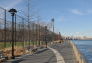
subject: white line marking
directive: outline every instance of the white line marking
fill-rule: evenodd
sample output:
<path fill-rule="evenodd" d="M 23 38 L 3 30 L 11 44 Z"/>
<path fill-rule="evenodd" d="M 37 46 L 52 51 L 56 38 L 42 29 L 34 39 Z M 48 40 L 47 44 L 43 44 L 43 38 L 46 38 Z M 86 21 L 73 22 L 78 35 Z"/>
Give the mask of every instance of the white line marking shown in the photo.
<path fill-rule="evenodd" d="M 61 55 L 57 50 L 50 47 L 47 47 L 52 51 L 53 51 L 57 59 L 57 63 L 65 63 L 64 59 Z"/>

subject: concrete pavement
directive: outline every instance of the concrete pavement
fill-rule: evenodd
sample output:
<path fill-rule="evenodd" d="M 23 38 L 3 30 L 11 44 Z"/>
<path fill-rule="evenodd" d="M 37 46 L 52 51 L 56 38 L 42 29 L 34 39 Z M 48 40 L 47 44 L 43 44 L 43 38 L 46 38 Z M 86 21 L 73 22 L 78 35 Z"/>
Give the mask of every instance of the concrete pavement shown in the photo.
<path fill-rule="evenodd" d="M 66 63 L 79 63 L 76 61 L 76 57 L 75 57 L 73 49 L 69 42 L 63 42 L 62 44 L 58 43 L 56 43 L 50 46 L 53 48 L 59 51 L 59 54 L 60 52 L 63 57 L 65 62 Z"/>
<path fill-rule="evenodd" d="M 38 52 L 32 55 L 28 55 L 21 59 L 17 61 L 16 61 L 11 62 L 13 61 L 5 62 L 4 63 L 57 63 L 56 57 L 55 56 L 53 52 L 47 48 L 41 51 L 38 51 Z"/>
<path fill-rule="evenodd" d="M 72 46 L 68 42 L 65 42 L 61 44 L 61 43 L 56 43 L 48 46 L 49 46 L 51 49 L 49 49 L 47 48 L 42 50 L 42 51 L 39 51 L 36 54 L 33 54 L 33 55 L 28 55 L 17 61 L 13 61 L 13 62 L 4 62 L 4 63 L 79 63 L 76 61 L 76 58 L 73 51 L 73 49 Z M 51 50 L 52 48 L 54 51 Z M 59 58 L 59 61 L 58 58 Z M 61 57 L 63 57 L 61 58 Z M 63 58 L 63 59 L 62 59 Z"/>

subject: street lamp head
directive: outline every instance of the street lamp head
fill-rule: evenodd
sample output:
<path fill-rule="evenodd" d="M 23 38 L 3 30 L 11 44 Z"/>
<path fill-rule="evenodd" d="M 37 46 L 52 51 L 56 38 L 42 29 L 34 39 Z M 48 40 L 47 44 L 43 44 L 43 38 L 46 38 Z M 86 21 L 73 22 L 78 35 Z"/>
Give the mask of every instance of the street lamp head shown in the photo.
<path fill-rule="evenodd" d="M 44 27 L 47 28 L 47 26 Z"/>
<path fill-rule="evenodd" d="M 54 18 L 52 18 L 51 21 L 54 22 Z"/>
<path fill-rule="evenodd" d="M 14 16 L 15 13 L 17 13 L 17 10 L 12 8 L 12 9 L 9 10 L 8 12 L 9 12 Z"/>
<path fill-rule="evenodd" d="M 9 10 L 10 13 L 17 13 L 17 10 L 12 8 L 12 9 Z"/>

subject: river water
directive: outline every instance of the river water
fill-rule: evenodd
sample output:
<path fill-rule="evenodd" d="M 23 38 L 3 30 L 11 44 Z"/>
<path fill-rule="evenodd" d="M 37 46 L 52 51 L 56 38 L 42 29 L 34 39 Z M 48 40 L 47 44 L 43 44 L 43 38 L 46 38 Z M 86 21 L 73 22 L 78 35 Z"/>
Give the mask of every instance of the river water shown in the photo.
<path fill-rule="evenodd" d="M 92 40 L 73 40 L 73 42 L 77 45 L 78 49 L 82 52 L 80 53 L 83 53 L 85 57 L 88 62 L 88 63 L 92 63 Z"/>

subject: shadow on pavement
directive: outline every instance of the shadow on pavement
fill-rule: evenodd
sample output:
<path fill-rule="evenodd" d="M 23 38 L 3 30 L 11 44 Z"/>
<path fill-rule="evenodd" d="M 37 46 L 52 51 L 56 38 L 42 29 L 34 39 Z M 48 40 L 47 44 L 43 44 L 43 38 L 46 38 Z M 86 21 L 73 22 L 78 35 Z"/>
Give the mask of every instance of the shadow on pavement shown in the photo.
<path fill-rule="evenodd" d="M 48 48 L 41 50 L 36 52 L 35 54 L 39 54 L 49 49 L 46 49 Z"/>
<path fill-rule="evenodd" d="M 25 59 L 22 58 L 22 59 L 15 61 L 10 62 L 13 63 L 20 63 L 22 61 L 27 60 Z M 46 49 L 48 48 L 41 50 L 36 52 L 35 54 L 39 54 L 49 49 Z M 47 61 L 46 63 L 48 63 Z"/>
<path fill-rule="evenodd" d="M 20 59 L 20 60 L 13 61 L 10 63 L 18 63 L 22 61 L 24 61 L 24 59 Z"/>

